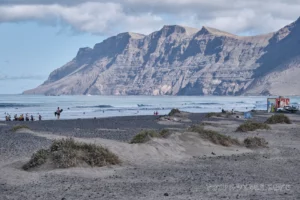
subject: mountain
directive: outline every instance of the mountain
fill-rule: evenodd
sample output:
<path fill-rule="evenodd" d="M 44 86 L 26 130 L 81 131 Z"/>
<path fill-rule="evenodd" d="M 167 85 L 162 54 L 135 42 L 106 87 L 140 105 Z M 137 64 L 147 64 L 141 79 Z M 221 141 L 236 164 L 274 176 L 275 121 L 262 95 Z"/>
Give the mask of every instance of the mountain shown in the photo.
<path fill-rule="evenodd" d="M 91 48 L 81 48 L 74 59 L 60 68 L 52 72 L 47 80 L 37 88 L 23 92 L 24 94 L 67 95 L 85 94 L 102 95 L 248 95 L 270 94 L 275 95 L 299 95 L 300 91 L 297 87 L 300 83 L 300 25 L 300 17 L 297 21 L 273 33 L 255 36 L 239 36 L 209 27 L 198 29 L 175 25 L 171 26 L 165 26 L 160 30 L 148 35 L 126 32 L 109 38 Z"/>

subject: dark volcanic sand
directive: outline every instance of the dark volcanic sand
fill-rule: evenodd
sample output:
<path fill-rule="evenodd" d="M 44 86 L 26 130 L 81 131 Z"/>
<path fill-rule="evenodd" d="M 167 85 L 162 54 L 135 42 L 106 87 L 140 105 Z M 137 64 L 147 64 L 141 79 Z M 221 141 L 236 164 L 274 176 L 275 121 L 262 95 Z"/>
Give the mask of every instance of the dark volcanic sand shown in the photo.
<path fill-rule="evenodd" d="M 188 161 L 169 163 L 155 163 L 144 166 L 123 166 L 119 169 L 112 167 L 110 175 L 102 176 L 92 169 L 87 169 L 80 175 L 72 175 L 72 171 L 50 172 L 23 172 L 19 169 L 21 165 L 14 162 L 20 159 L 28 159 L 34 151 L 50 145 L 50 141 L 42 137 L 33 136 L 27 133 L 13 133 L 9 131 L 10 127 L 20 122 L 11 122 L 6 126 L 0 126 L 1 135 L 0 146 L 1 151 L 0 160 L 0 199 L 23 200 L 31 199 L 50 200 L 99 199 L 132 200 L 149 199 L 153 200 L 176 199 L 206 200 L 229 199 L 248 199 L 259 200 L 266 199 L 279 200 L 283 199 L 294 200 L 300 199 L 300 125 L 296 124 L 290 125 L 272 125 L 272 130 L 266 131 L 257 131 L 249 133 L 234 133 L 235 127 L 242 122 L 235 119 L 222 118 L 229 123 L 224 129 L 219 129 L 222 133 L 244 138 L 250 136 L 257 136 L 266 138 L 269 143 L 269 148 L 255 150 L 251 153 L 230 156 L 198 157 Z M 34 131 L 46 131 L 52 134 L 89 138 L 98 137 L 109 139 L 127 141 L 141 129 L 159 129 L 171 127 L 157 124 L 155 116 L 143 116 L 141 117 L 121 117 L 101 119 L 57 121 L 25 122 Z M 204 114 L 192 114 L 189 118 L 195 123 L 199 123 L 203 118 Z M 9 176 L 16 177 L 16 173 L 19 177 L 19 184 L 7 181 Z M 95 131 L 99 128 L 106 129 L 118 129 L 126 131 Z M 183 128 L 188 126 L 192 123 L 186 123 L 175 127 Z M 35 177 L 30 181 L 24 181 L 30 177 Z M 221 119 L 209 119 L 215 122 Z M 259 115 L 258 119 L 266 120 Z"/>
<path fill-rule="evenodd" d="M 25 122 L 6 122 L 10 126 L 25 124 L 33 130 L 52 133 L 60 135 L 75 137 L 86 138 L 100 137 L 100 138 L 117 140 L 122 141 L 128 141 L 139 132 L 144 129 L 152 129 L 159 130 L 165 128 L 169 126 L 157 124 L 158 117 L 159 116 L 130 116 L 126 117 L 113 117 L 109 118 L 89 119 L 63 120 L 49 120 L 45 121 Z M 192 114 L 188 117 L 195 123 L 200 123 L 206 115 L 204 114 Z M 188 127 L 192 123 L 183 123 L 185 124 L 173 126 L 180 128 L 184 128 Z M 121 129 L 119 131 L 115 129 Z"/>

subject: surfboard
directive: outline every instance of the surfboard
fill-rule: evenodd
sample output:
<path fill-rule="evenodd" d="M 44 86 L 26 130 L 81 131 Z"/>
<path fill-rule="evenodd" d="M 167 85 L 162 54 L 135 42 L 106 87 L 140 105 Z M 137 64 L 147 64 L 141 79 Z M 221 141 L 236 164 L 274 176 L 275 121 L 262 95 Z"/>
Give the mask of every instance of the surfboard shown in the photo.
<path fill-rule="evenodd" d="M 60 112 L 61 114 L 63 111 L 63 109 L 61 109 Z M 54 112 L 55 117 L 57 114 L 57 112 Z"/>

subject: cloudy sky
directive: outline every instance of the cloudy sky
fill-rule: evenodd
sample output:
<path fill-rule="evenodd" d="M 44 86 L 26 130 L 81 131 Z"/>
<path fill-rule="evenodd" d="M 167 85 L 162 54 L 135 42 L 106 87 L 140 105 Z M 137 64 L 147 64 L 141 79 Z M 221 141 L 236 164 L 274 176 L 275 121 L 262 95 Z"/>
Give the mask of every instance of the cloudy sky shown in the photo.
<path fill-rule="evenodd" d="M 274 31 L 296 20 L 300 15 L 300 0 L 172 0 L 55 0 L 0 0 L 0 93 L 20 93 L 24 90 L 37 86 L 45 80 L 51 71 L 61 66 L 72 59 L 76 54 L 78 48 L 87 46 L 91 47 L 105 38 L 120 32 L 130 31 L 147 34 L 159 29 L 166 24 L 177 24 L 200 28 L 205 25 L 241 35 L 252 35 Z"/>

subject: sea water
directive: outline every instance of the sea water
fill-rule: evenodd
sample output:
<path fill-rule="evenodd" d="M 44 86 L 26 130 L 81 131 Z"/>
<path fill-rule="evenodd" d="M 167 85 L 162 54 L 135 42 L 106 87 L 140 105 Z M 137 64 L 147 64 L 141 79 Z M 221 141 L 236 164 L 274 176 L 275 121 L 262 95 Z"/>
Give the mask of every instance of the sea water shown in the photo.
<path fill-rule="evenodd" d="M 253 109 L 262 110 L 267 110 L 267 97 L 259 96 L 242 96 L 238 97 L 216 96 L 58 96 L 4 95 L 0 95 L 0 113 L 2 113 L 0 120 L 4 120 L 6 114 L 10 114 L 12 118 L 15 115 L 25 114 L 33 115 L 37 120 L 38 114 L 42 114 L 43 120 L 48 120 L 55 119 L 54 113 L 59 106 L 62 110 L 61 119 L 95 118 L 118 116 L 152 115 L 156 110 L 160 115 L 168 114 L 172 108 L 177 108 L 183 111 L 195 113 L 220 112 L 223 109 L 227 110 L 248 111 Z M 290 97 L 292 104 L 298 106 L 300 103 L 300 97 Z"/>

